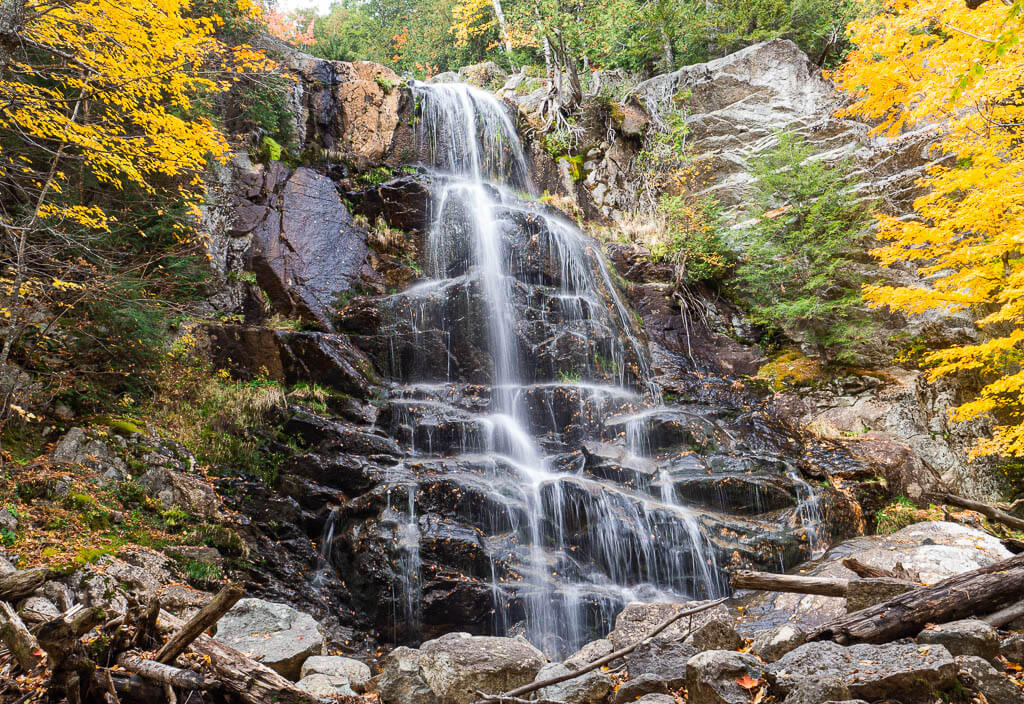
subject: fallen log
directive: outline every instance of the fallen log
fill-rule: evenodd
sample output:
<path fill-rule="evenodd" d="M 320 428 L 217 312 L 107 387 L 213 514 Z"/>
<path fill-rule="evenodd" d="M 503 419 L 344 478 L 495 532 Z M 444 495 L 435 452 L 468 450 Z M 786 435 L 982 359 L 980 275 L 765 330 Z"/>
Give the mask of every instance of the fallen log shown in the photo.
<path fill-rule="evenodd" d="M 872 643 L 883 643 L 907 636 L 914 636 L 929 623 L 942 623 L 997 611 L 1019 600 L 1024 590 L 1024 553 L 979 569 L 959 574 L 932 585 L 911 590 L 892 599 L 839 618 L 825 625 L 810 636 L 811 640 L 833 640 L 844 645 L 863 642 Z"/>
<path fill-rule="evenodd" d="M 318 698 L 299 688 L 293 683 L 269 668 L 233 649 L 216 641 L 208 635 L 200 634 L 190 645 L 194 651 L 208 661 L 208 665 L 223 687 L 248 704 L 264 704 L 271 701 L 277 704 L 318 704 Z M 160 621 L 180 631 L 186 625 L 183 621 L 161 609 Z"/>
<path fill-rule="evenodd" d="M 126 670 L 137 674 L 147 679 L 185 689 L 198 690 L 210 688 L 213 684 L 200 673 L 180 668 L 143 658 L 133 653 L 122 653 L 118 658 L 117 662 Z"/>
<path fill-rule="evenodd" d="M 483 698 L 476 700 L 475 704 L 520 704 L 524 695 L 555 684 L 574 679 L 599 668 L 632 652 L 642 645 L 647 643 L 678 620 L 710 609 L 725 602 L 728 598 L 721 598 L 696 607 L 679 611 L 648 632 L 643 638 L 632 644 L 624 647 L 571 672 L 521 686 L 502 694 L 490 695 L 477 692 Z M 539 700 L 544 703 L 549 700 Z"/>
<path fill-rule="evenodd" d="M 116 696 L 123 702 L 136 702 L 150 704 L 161 701 L 163 696 L 162 686 L 154 683 L 136 674 L 125 672 L 112 672 L 108 670 L 97 670 L 94 675 L 94 687 L 99 690 L 109 688 L 108 677 L 114 688 Z"/>
<path fill-rule="evenodd" d="M 219 591 L 212 600 L 184 624 L 159 650 L 154 658 L 158 663 L 170 664 L 199 636 L 214 624 L 244 596 L 246 590 L 239 584 L 230 584 Z"/>
<path fill-rule="evenodd" d="M 49 572 L 45 567 L 26 570 L 21 570 L 0 576 L 0 600 L 11 601 L 30 595 L 43 585 Z"/>
<path fill-rule="evenodd" d="M 738 570 L 730 573 L 730 583 L 733 589 L 747 589 L 808 594 L 836 597 L 846 597 L 850 580 L 839 578 L 813 577 L 770 573 L 747 570 Z"/>
<path fill-rule="evenodd" d="M 871 566 L 861 562 L 851 557 L 842 560 L 842 565 L 862 578 L 897 578 L 895 574 L 891 571 Z"/>
<path fill-rule="evenodd" d="M 7 646 L 25 673 L 30 673 L 41 661 L 39 645 L 22 620 L 11 605 L 5 601 L 0 601 L 0 638 Z"/>
<path fill-rule="evenodd" d="M 938 503 L 942 503 L 974 511 L 992 520 L 1019 531 L 1024 531 L 1024 520 L 1016 517 L 992 506 L 966 498 L 942 492 L 935 492 L 925 495 L 928 499 Z"/>
<path fill-rule="evenodd" d="M 997 611 L 981 619 L 990 625 L 996 628 L 1000 628 L 1020 618 L 1024 617 L 1024 601 L 1020 601 Z"/>

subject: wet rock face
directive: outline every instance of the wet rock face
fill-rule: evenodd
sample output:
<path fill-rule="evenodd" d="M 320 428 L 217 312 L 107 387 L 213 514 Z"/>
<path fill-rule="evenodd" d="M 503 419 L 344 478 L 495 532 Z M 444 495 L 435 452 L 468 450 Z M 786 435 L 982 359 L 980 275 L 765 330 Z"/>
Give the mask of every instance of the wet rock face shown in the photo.
<path fill-rule="evenodd" d="M 324 637 L 313 617 L 284 604 L 272 603 L 253 598 L 246 598 L 239 601 L 218 623 L 216 639 L 228 646 L 247 653 L 280 674 L 292 680 L 298 680 L 303 662 L 311 655 L 319 655 L 324 645 Z"/>

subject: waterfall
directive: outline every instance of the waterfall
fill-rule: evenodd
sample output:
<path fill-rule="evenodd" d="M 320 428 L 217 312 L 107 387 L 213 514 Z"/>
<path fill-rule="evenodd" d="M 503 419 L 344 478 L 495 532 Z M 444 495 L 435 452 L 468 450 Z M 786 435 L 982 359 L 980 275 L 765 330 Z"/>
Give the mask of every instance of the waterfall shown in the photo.
<path fill-rule="evenodd" d="M 407 640 L 443 627 L 501 633 L 520 632 L 553 657 L 562 657 L 606 631 L 627 601 L 703 599 L 727 594 L 721 560 L 777 559 L 793 542 L 780 526 L 815 522 L 811 486 L 788 480 L 776 456 L 754 454 L 737 435 L 744 411 L 720 417 L 720 407 L 696 404 L 665 406 L 643 334 L 622 299 L 598 245 L 536 197 L 524 151 L 508 111 L 494 96 L 464 84 L 413 84 L 420 156 L 431 191 L 431 213 L 420 256 L 424 277 L 406 290 L 379 298 L 383 324 L 377 334 L 380 368 L 390 370 L 389 391 L 379 423 L 402 445 L 405 458 L 382 473 L 386 498 L 378 532 L 358 533 L 356 544 L 377 534 L 391 557 L 385 569 L 393 630 Z"/>

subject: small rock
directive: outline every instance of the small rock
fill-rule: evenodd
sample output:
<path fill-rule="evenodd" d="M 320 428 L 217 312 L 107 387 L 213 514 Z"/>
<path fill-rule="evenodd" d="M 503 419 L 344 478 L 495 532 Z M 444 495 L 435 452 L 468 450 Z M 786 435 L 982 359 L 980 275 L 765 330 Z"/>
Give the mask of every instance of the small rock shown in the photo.
<path fill-rule="evenodd" d="M 624 682 L 614 694 L 611 704 L 624 704 L 639 698 L 643 699 L 652 695 L 666 695 L 671 691 L 665 680 L 651 674 L 643 674 Z"/>
<path fill-rule="evenodd" d="M 351 696 L 356 696 L 356 692 L 350 687 L 347 678 L 315 673 L 302 678 L 296 683 L 297 687 L 318 697 Z"/>
<path fill-rule="evenodd" d="M 710 650 L 736 650 L 742 647 L 744 643 L 742 637 L 729 625 L 724 621 L 715 619 L 708 622 L 699 627 L 685 639 L 684 643 L 693 646 L 699 651 Z"/>
<path fill-rule="evenodd" d="M 0 575 L 7 574 L 17 571 L 17 567 L 4 556 L 0 554 Z"/>
<path fill-rule="evenodd" d="M 802 645 L 806 642 L 807 634 L 804 630 L 792 624 L 785 624 L 777 627 L 760 632 L 754 637 L 750 650 L 768 664 L 776 661 L 787 653 Z"/>
<path fill-rule="evenodd" d="M 160 590 L 158 595 L 162 606 L 170 612 L 178 615 L 200 609 L 210 601 L 210 595 L 183 584 L 170 584 Z"/>
<path fill-rule="evenodd" d="M 315 674 L 320 674 L 345 678 L 355 691 L 362 691 L 371 677 L 370 667 L 364 663 L 354 659 L 340 656 L 323 656 L 317 655 L 309 658 L 303 663 L 300 672 L 302 678 Z"/>
<path fill-rule="evenodd" d="M 196 478 L 162 467 L 154 467 L 141 476 L 138 481 L 144 487 L 154 496 L 159 499 L 168 507 L 177 506 L 200 518 L 211 519 L 221 515 L 221 501 L 211 486 Z"/>
<path fill-rule="evenodd" d="M 675 699 L 672 695 L 657 693 L 651 693 L 641 697 L 635 701 L 645 704 L 675 704 Z"/>
<path fill-rule="evenodd" d="M 314 618 L 285 604 L 268 602 L 254 598 L 246 598 L 239 601 L 219 622 L 216 640 L 252 656 L 283 676 L 293 680 L 299 679 L 301 665 L 309 656 L 320 653 L 324 644 L 324 638 Z"/>
<path fill-rule="evenodd" d="M 1019 633 L 1008 636 L 1001 641 L 1000 648 L 1000 654 L 1010 662 L 1018 664 L 1024 663 L 1024 634 Z"/>
<path fill-rule="evenodd" d="M 578 677 L 543 688 L 538 693 L 541 698 L 573 704 L 588 704 L 604 701 L 613 688 L 613 684 L 608 674 L 595 670 Z M 560 663 L 550 663 L 541 668 L 534 681 L 539 681 L 571 673 L 571 669 Z"/>
<path fill-rule="evenodd" d="M 8 509 L 0 509 L 0 532 L 14 533 L 17 529 L 18 525 L 18 518 Z"/>
<path fill-rule="evenodd" d="M 30 596 L 21 602 L 18 611 L 25 622 L 37 623 L 41 623 L 61 616 L 61 611 L 53 602 L 46 598 L 41 596 Z"/>
<path fill-rule="evenodd" d="M 850 695 L 848 687 L 842 676 L 831 675 L 815 679 L 809 678 L 800 682 L 796 687 L 791 690 L 784 700 L 784 704 L 824 704 L 824 702 L 848 700 Z"/>
<path fill-rule="evenodd" d="M 964 655 L 981 657 L 992 662 L 1000 652 L 999 638 L 995 629 L 983 621 L 972 619 L 963 620 L 930 626 L 919 633 L 917 639 L 917 643 L 943 645 L 954 657 Z"/>
<path fill-rule="evenodd" d="M 38 595 L 40 593 L 46 598 L 57 606 L 61 611 L 65 611 L 71 608 L 74 604 L 75 600 L 70 588 L 62 582 L 54 580 L 49 580 L 43 586 L 41 590 L 37 591 Z"/>
<path fill-rule="evenodd" d="M 866 578 L 850 580 L 846 596 L 846 610 L 850 613 L 884 602 L 908 591 L 921 586 L 909 581 L 891 578 Z"/>
<path fill-rule="evenodd" d="M 962 684 L 968 689 L 983 695 L 988 704 L 1020 704 L 1024 700 L 1024 696 L 1020 691 L 1009 679 L 999 672 L 986 660 L 977 656 L 957 656 L 956 661 L 959 668 L 959 678 Z"/>
<path fill-rule="evenodd" d="M 606 639 L 599 639 L 586 644 L 578 651 L 566 659 L 563 664 L 571 670 L 575 670 L 610 654 L 615 650 L 612 644 Z"/>
<path fill-rule="evenodd" d="M 758 682 L 764 675 L 764 666 L 757 658 L 749 654 L 720 650 L 712 650 L 697 654 L 688 662 L 686 679 L 689 704 L 748 704 L 751 698 L 751 691 L 741 686 L 737 680 L 747 677 Z"/>
<path fill-rule="evenodd" d="M 62 421 L 66 422 L 71 421 L 74 417 L 74 412 L 65 404 L 59 402 L 55 404 L 53 411 L 55 417 Z"/>

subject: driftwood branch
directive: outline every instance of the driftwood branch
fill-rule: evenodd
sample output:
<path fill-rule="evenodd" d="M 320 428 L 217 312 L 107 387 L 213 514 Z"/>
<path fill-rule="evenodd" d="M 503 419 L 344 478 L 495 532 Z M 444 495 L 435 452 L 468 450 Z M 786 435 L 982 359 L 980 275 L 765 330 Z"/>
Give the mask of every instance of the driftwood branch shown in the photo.
<path fill-rule="evenodd" d="M 993 627 L 1000 628 L 1020 618 L 1024 617 L 1024 601 L 1020 601 L 993 613 L 981 619 Z"/>
<path fill-rule="evenodd" d="M 5 601 L 0 601 L 0 637 L 7 646 L 21 667 L 26 673 L 32 671 L 41 661 L 39 645 L 22 620 L 11 605 Z"/>
<path fill-rule="evenodd" d="M 118 658 L 118 663 L 126 670 L 140 675 L 148 679 L 186 689 L 196 690 L 209 688 L 211 685 L 202 674 L 143 658 L 133 653 L 122 653 Z"/>
<path fill-rule="evenodd" d="M 239 584 L 230 584 L 219 591 L 213 599 L 182 626 L 160 649 L 154 658 L 157 662 L 167 664 L 171 663 L 198 637 L 214 624 L 244 596 L 246 590 Z"/>
<path fill-rule="evenodd" d="M 861 562 L 851 557 L 842 560 L 842 565 L 862 578 L 898 578 L 892 571 L 874 567 Z"/>
<path fill-rule="evenodd" d="M 811 636 L 812 640 L 833 640 L 844 645 L 858 642 L 885 643 L 902 637 L 915 635 L 929 623 L 942 623 L 980 614 L 992 613 L 1019 601 L 1024 591 L 1024 553 L 979 569 L 958 574 L 932 585 L 911 590 L 887 601 L 847 615 L 825 625 Z"/>
<path fill-rule="evenodd" d="M 1024 519 L 1021 519 L 994 507 L 977 501 L 946 493 L 937 492 L 928 494 L 927 498 L 938 503 L 942 503 L 974 511 L 993 521 L 1000 523 L 1015 530 L 1024 531 Z"/>
<path fill-rule="evenodd" d="M 641 645 L 648 643 L 655 637 L 674 623 L 684 617 L 693 615 L 710 609 L 725 602 L 728 598 L 721 598 L 693 608 L 681 610 L 658 625 L 637 642 L 613 652 L 586 665 L 577 670 L 565 674 L 528 684 L 499 695 L 489 695 L 483 694 L 476 704 L 519 704 L 524 701 L 520 697 L 543 688 L 579 677 L 601 667 L 634 651 Z"/>
<path fill-rule="evenodd" d="M 836 597 L 846 597 L 850 580 L 839 578 L 811 577 L 806 576 L 778 574 L 745 570 L 738 570 L 730 573 L 730 583 L 733 589 L 747 589 L 808 594 Z"/>
<path fill-rule="evenodd" d="M 191 644 L 192 650 L 208 659 L 208 664 L 223 687 L 247 704 L 264 704 L 271 701 L 280 704 L 316 704 L 320 701 L 313 695 L 299 688 L 293 683 L 261 663 L 255 661 L 236 650 L 218 642 L 208 635 L 200 634 Z M 160 620 L 173 628 L 183 629 L 185 622 L 161 609 Z"/>
<path fill-rule="evenodd" d="M 21 570 L 0 576 L 0 600 L 11 601 L 30 595 L 43 585 L 48 575 L 48 570 L 44 567 L 27 570 Z"/>

